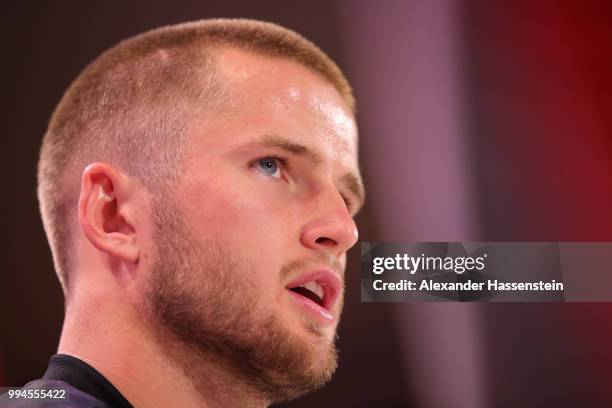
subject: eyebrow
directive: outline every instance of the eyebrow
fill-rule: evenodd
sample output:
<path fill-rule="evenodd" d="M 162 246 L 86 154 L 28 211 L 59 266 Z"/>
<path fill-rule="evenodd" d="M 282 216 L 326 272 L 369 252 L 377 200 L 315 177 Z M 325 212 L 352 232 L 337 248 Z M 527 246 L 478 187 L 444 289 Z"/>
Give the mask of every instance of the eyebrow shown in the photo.
<path fill-rule="evenodd" d="M 322 163 L 321 155 L 318 153 L 303 145 L 293 142 L 281 137 L 277 136 L 265 136 L 256 143 L 266 147 L 271 147 L 280 149 L 298 156 L 304 156 L 309 157 L 315 166 Z"/>
<path fill-rule="evenodd" d="M 298 143 L 293 142 L 283 137 L 268 134 L 254 143 L 267 147 L 277 148 L 298 156 L 309 157 L 315 166 L 322 163 L 321 155 L 308 147 Z M 365 194 L 363 185 L 360 178 L 355 174 L 351 172 L 348 172 L 340 178 L 340 182 L 355 196 L 356 196 L 358 201 L 355 210 L 359 210 L 363 204 L 365 199 Z"/>

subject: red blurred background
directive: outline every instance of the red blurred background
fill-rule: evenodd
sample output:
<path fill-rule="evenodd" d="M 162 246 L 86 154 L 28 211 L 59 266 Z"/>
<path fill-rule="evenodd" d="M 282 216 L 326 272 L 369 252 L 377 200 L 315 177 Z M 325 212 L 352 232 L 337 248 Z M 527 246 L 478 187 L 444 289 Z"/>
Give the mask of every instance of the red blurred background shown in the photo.
<path fill-rule="evenodd" d="M 300 2 L 268 1 L 260 3 L 233 0 L 220 3 L 181 0 L 127 3 L 111 0 L 101 3 L 66 1 L 46 5 L 27 1 L 3 5 L 5 103 L 3 233 L 0 296 L 0 385 L 18 386 L 41 376 L 57 345 L 63 312 L 61 295 L 38 214 L 35 192 L 35 170 L 38 148 L 50 114 L 69 83 L 88 62 L 121 39 L 160 25 L 208 17 L 250 17 L 276 22 L 300 32 L 321 46 L 346 72 L 355 89 L 361 133 L 361 159 L 369 199 L 358 219 L 362 241 L 612 241 L 612 3 L 608 1 L 547 0 L 533 1 L 391 1 L 343 0 Z M 544 304 L 360 304 L 359 249 L 353 249 L 347 273 L 347 303 L 340 331 L 341 364 L 334 381 L 321 391 L 285 406 L 416 407 L 466 407 L 612 406 L 608 369 L 612 363 L 612 305 L 605 303 Z"/>

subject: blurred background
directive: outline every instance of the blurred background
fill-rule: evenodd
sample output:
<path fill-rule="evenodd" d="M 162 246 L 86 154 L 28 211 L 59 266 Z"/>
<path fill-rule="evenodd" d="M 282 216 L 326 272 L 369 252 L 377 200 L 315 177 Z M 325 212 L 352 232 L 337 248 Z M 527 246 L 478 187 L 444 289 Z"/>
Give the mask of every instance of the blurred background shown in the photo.
<path fill-rule="evenodd" d="M 358 218 L 361 241 L 612 241 L 612 3 L 608 1 L 548 0 L 527 1 L 351 0 L 295 2 L 280 1 L 103 1 L 4 2 L 2 4 L 4 105 L 2 231 L 2 263 L 0 274 L 0 386 L 19 386 L 44 374 L 49 356 L 56 351 L 63 315 L 63 300 L 39 217 L 35 191 L 35 170 L 40 141 L 51 113 L 67 86 L 87 63 L 121 39 L 161 25 L 209 17 L 247 17 L 275 22 L 300 32 L 320 46 L 345 70 L 356 92 L 361 139 L 361 160 L 369 202 Z M 352 249 L 347 275 L 347 300 L 340 331 L 341 362 L 334 380 L 322 390 L 285 407 L 523 407 L 611 407 L 612 305 L 604 303 L 542 304 L 471 304 L 447 303 L 360 304 L 359 248 Z"/>

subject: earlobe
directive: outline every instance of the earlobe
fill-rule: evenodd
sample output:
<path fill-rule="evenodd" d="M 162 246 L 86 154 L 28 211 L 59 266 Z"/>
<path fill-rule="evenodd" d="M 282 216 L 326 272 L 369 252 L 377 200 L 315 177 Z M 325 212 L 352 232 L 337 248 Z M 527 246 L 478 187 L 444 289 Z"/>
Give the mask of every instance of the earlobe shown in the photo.
<path fill-rule="evenodd" d="M 84 234 L 91 244 L 100 251 L 125 262 L 137 263 L 140 253 L 137 241 L 135 228 L 127 216 L 132 196 L 128 178 L 108 164 L 100 163 L 95 163 L 88 166 L 83 172 L 80 196 L 78 206 L 78 216 L 80 226 Z"/>

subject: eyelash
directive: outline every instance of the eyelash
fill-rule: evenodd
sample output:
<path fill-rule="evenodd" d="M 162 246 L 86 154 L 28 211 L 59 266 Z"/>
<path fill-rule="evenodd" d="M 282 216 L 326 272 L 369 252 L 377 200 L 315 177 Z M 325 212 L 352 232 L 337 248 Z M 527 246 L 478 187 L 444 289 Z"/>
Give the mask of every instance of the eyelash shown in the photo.
<path fill-rule="evenodd" d="M 277 162 L 281 174 L 284 170 L 285 172 L 289 170 L 289 160 L 285 157 L 278 154 L 270 154 L 272 155 L 267 155 L 259 157 L 253 160 L 249 163 L 249 167 L 256 168 L 261 161 L 267 159 L 271 159 Z"/>
<path fill-rule="evenodd" d="M 351 201 L 346 195 L 342 194 L 341 195 L 341 196 L 345 204 L 346 208 L 350 211 L 352 207 L 352 203 Z"/>
<path fill-rule="evenodd" d="M 289 168 L 289 160 L 285 157 L 278 154 L 273 154 L 275 155 L 266 156 L 259 159 L 258 160 L 264 159 L 266 158 L 270 158 L 278 161 L 284 169 L 288 170 Z"/>
<path fill-rule="evenodd" d="M 277 161 L 280 165 L 280 169 L 283 170 L 288 171 L 289 167 L 289 160 L 285 157 L 281 155 L 277 154 L 271 154 L 273 155 L 268 155 L 260 157 L 256 159 L 251 162 L 251 166 L 257 165 L 261 160 L 266 159 L 273 159 Z M 344 194 L 340 193 L 343 200 L 347 209 L 350 211 L 352 207 L 352 201 Z"/>

